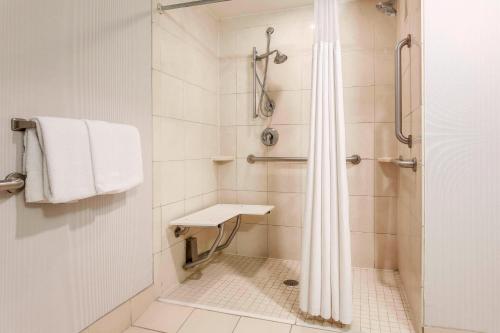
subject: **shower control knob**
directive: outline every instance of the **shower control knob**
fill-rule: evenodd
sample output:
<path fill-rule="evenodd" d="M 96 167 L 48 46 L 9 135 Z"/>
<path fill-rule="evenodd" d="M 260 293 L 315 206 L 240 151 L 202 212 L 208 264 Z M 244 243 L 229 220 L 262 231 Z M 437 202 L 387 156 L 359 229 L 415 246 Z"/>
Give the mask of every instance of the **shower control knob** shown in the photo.
<path fill-rule="evenodd" d="M 261 136 L 261 140 L 263 144 L 267 146 L 271 146 L 276 145 L 279 139 L 279 134 L 277 130 L 273 128 L 267 128 L 262 132 Z"/>

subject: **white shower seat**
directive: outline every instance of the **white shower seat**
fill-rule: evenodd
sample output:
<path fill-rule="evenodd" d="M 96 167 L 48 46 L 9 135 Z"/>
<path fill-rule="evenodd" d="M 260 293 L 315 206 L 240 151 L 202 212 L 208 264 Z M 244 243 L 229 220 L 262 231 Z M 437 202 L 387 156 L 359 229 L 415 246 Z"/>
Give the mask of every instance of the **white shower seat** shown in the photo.
<path fill-rule="evenodd" d="M 217 227 L 218 234 L 210 249 L 198 255 L 196 238 L 190 237 L 186 239 L 186 262 L 183 268 L 188 269 L 197 266 L 211 259 L 214 253 L 221 251 L 230 245 L 240 227 L 242 215 L 262 215 L 269 214 L 275 207 L 271 205 L 254 205 L 232 204 L 218 204 L 169 222 L 171 226 L 176 226 L 175 233 L 176 238 L 185 233 L 192 227 L 203 228 Z M 224 235 L 224 223 L 237 216 L 236 224 L 224 244 L 220 244 Z"/>
<path fill-rule="evenodd" d="M 274 207 L 270 205 L 255 205 L 233 204 L 218 204 L 169 222 L 171 226 L 194 227 L 215 227 L 231 219 L 240 215 L 264 215 L 270 213 Z"/>

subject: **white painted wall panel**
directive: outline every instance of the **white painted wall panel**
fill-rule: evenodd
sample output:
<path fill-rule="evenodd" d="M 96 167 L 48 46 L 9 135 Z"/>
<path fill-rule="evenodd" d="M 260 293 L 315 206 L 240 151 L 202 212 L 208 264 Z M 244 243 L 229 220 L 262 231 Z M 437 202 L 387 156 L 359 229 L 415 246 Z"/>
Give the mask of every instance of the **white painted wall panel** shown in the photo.
<path fill-rule="evenodd" d="M 26 205 L 22 194 L 15 196 L 0 193 L 0 332 L 33 333 L 76 333 L 153 282 L 152 271 L 151 108 L 151 2 L 147 0 L 14 0 L 0 3 L 0 178 L 10 172 L 21 170 L 22 134 L 10 132 L 10 118 L 14 116 L 27 117 L 45 115 L 97 119 L 127 123 L 138 127 L 142 137 L 145 180 L 143 185 L 125 194 L 99 197 L 64 205 Z"/>
<path fill-rule="evenodd" d="M 500 33 L 500 2 L 488 0 L 469 1 L 465 0 L 426 0 L 424 8 L 425 122 L 425 266 L 424 297 L 425 325 L 463 329 L 481 332 L 495 333 L 500 331 L 500 137 L 500 46 L 496 42 Z"/>

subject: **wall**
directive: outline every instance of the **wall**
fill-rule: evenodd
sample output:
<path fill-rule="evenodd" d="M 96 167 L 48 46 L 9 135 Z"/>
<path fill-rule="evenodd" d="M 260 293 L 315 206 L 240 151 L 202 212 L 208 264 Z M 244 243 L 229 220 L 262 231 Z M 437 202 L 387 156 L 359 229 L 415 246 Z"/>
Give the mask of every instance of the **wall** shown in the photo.
<path fill-rule="evenodd" d="M 312 38 L 312 6 L 284 11 L 221 20 L 220 51 L 220 136 L 221 154 L 236 156 L 236 161 L 222 165 L 219 170 L 220 201 L 226 203 L 271 204 L 277 206 L 269 216 L 259 217 L 244 217 L 241 229 L 230 252 L 242 255 L 294 259 L 300 259 L 301 223 L 304 190 L 305 164 L 281 163 L 264 163 L 248 164 L 246 158 L 249 154 L 281 156 L 305 156 L 308 142 L 307 136 L 309 116 L 311 52 Z M 252 66 L 250 56 L 254 45 L 260 53 L 266 52 L 266 28 L 272 25 L 276 29 L 272 36 L 271 47 L 276 48 L 288 55 L 288 59 L 284 64 L 277 65 L 270 61 L 268 76 L 268 90 L 276 102 L 277 108 L 272 119 L 252 118 Z M 276 128 L 280 133 L 280 140 L 276 146 L 267 149 L 260 141 L 260 134 L 267 126 Z"/>
<path fill-rule="evenodd" d="M 1 148 L 0 169 L 2 177 L 13 171 L 22 171 L 23 134 L 10 132 L 10 118 L 15 116 L 28 118 L 39 115 L 97 119 L 126 123 L 136 126 L 141 133 L 145 175 L 144 184 L 123 194 L 91 198 L 77 203 L 58 205 L 25 205 L 23 193 L 15 196 L 0 192 L 0 267 L 0 331 L 21 333 L 52 332 L 70 333 L 79 331 L 107 312 L 128 299 L 152 283 L 152 261 L 151 164 L 151 100 L 150 1 L 125 0 L 115 1 L 38 1 L 20 0 L 7 3 L 2 7 L 0 37 L 2 48 L 0 66 L 0 142 Z"/>
<path fill-rule="evenodd" d="M 398 39 L 403 39 L 410 33 L 412 37 L 411 49 L 404 48 L 402 61 L 403 99 L 403 133 L 413 135 L 413 144 L 410 150 L 407 145 L 399 144 L 399 155 L 408 159 L 416 157 L 418 161 L 418 168 L 416 173 L 409 169 L 400 169 L 397 228 L 399 267 L 401 277 L 408 299 L 413 317 L 413 323 L 416 329 L 422 326 L 422 230 L 423 226 L 422 217 L 422 177 L 423 173 L 422 152 L 422 78 L 422 66 L 421 9 L 420 0 L 398 1 Z"/>
<path fill-rule="evenodd" d="M 396 35 L 396 19 L 382 14 L 374 8 L 377 1 L 369 0 L 343 1 L 340 8 L 341 38 L 343 51 L 344 98 L 346 115 L 347 155 L 358 154 L 364 159 L 360 165 L 348 165 L 350 204 L 353 266 L 397 269 L 396 232 L 396 199 L 398 188 L 398 169 L 391 164 L 380 163 L 375 159 L 383 157 L 395 157 L 397 153 L 397 146 L 394 134 L 394 66 L 393 51 Z"/>
<path fill-rule="evenodd" d="M 499 34 L 500 2 L 484 0 L 475 1 L 473 13 L 469 1 L 424 1 L 423 13 L 424 21 L 424 38 L 425 176 L 425 242 L 424 317 L 425 325 L 491 333 L 500 331 L 500 301 L 498 283 L 500 279 L 500 227 L 499 221 L 500 174 L 498 170 L 498 158 L 500 151 L 498 136 L 499 117 L 500 49 L 496 44 L 490 44 L 485 52 L 485 41 L 495 40 Z"/>
<path fill-rule="evenodd" d="M 166 12 L 161 16 L 155 9 L 153 16 L 153 129 L 154 136 L 153 171 L 153 190 L 155 291 L 157 295 L 168 291 L 186 278 L 188 274 L 182 267 L 185 261 L 185 237 L 196 235 L 200 251 L 207 247 L 212 231 L 191 230 L 189 234 L 179 238 L 174 237 L 173 230 L 167 226 L 171 220 L 217 203 L 217 167 L 210 158 L 218 154 L 218 61 L 217 57 L 218 33 L 218 23 L 208 12 L 206 6 L 202 6 Z"/>
<path fill-rule="evenodd" d="M 221 20 L 220 53 L 220 140 L 222 154 L 236 156 L 237 161 L 220 166 L 219 172 L 220 202 L 261 203 L 273 204 L 277 207 L 268 217 L 243 219 L 244 224 L 230 252 L 244 255 L 296 259 L 300 258 L 301 229 L 306 164 L 292 163 L 265 163 L 247 164 L 246 158 L 248 154 L 276 156 L 306 156 L 308 147 L 311 76 L 311 54 L 313 35 L 313 7 L 309 6 L 282 11 Z M 340 18 L 343 52 L 348 152 L 360 154 L 364 160 L 360 165 L 348 167 L 351 199 L 351 223 L 353 246 L 353 265 L 365 267 L 395 268 L 397 264 L 396 255 L 396 215 L 397 171 L 394 167 L 375 163 L 375 157 L 396 156 L 397 146 L 393 137 L 393 72 L 392 49 L 395 40 L 396 20 L 376 12 L 374 0 L 342 1 Z M 268 91 L 276 100 L 277 108 L 273 117 L 266 119 L 252 119 L 251 98 L 252 69 L 250 55 L 254 45 L 261 54 L 266 48 L 266 28 L 272 25 L 275 29 L 270 48 L 277 48 L 289 56 L 288 61 L 279 65 L 270 62 Z M 281 138 L 276 146 L 267 149 L 260 141 L 260 134 L 267 126 L 277 128 Z"/>

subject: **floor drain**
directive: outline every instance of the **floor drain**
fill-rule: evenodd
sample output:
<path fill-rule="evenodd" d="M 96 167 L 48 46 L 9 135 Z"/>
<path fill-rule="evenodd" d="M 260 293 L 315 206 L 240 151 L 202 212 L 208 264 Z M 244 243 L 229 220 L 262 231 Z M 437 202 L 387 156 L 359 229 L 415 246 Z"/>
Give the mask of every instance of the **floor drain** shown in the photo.
<path fill-rule="evenodd" d="M 282 282 L 287 286 L 298 286 L 299 282 L 297 280 L 289 279 Z"/>

